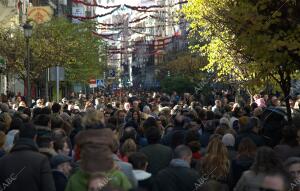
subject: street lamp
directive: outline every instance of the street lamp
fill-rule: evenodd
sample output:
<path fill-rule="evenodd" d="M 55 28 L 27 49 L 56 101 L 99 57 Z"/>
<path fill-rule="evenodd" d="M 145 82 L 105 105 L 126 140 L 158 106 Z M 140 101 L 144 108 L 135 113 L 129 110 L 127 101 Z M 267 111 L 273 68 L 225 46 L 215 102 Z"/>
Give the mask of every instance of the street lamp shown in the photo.
<path fill-rule="evenodd" d="M 32 34 L 32 30 L 33 26 L 31 25 L 27 22 L 27 23 L 23 25 L 24 32 L 24 36 L 26 40 L 26 72 L 27 90 L 27 104 L 29 108 L 31 105 L 31 92 L 30 75 L 30 56 L 29 39 L 31 38 Z"/>

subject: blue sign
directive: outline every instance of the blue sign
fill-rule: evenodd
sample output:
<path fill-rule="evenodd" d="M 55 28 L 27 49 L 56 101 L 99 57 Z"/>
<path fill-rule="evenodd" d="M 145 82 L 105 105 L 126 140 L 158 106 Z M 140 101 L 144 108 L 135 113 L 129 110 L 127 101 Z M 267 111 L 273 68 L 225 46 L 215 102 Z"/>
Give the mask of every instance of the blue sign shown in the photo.
<path fill-rule="evenodd" d="M 104 80 L 102 79 L 97 79 L 96 81 L 97 87 L 105 87 Z"/>
<path fill-rule="evenodd" d="M 111 77 L 115 77 L 115 72 L 112 68 L 110 71 L 109 69 L 109 76 Z"/>

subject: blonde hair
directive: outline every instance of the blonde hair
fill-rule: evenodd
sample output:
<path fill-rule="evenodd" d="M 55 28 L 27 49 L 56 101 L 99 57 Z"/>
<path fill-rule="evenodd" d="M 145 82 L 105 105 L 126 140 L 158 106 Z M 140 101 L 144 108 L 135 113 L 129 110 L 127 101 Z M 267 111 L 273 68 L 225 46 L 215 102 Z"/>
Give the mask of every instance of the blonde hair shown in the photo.
<path fill-rule="evenodd" d="M 87 112 L 87 113 L 82 119 L 82 124 L 84 127 L 89 126 L 94 124 L 98 124 L 100 123 L 104 124 L 105 122 L 104 113 L 98 110 L 94 110 Z"/>
<path fill-rule="evenodd" d="M 1 149 L 4 145 L 6 141 L 6 134 L 4 132 L 0 131 L 0 147 Z"/>
<path fill-rule="evenodd" d="M 5 132 L 9 131 L 10 126 L 12 122 L 12 118 L 11 117 L 8 113 L 5 112 L 1 115 L 3 115 L 3 120 L 5 131 Z"/>
<path fill-rule="evenodd" d="M 136 152 L 137 150 L 137 146 L 133 139 L 127 139 L 123 144 L 121 147 L 120 151 L 123 156 L 128 156 L 132 153 Z"/>
<path fill-rule="evenodd" d="M 221 138 L 215 137 L 209 142 L 206 155 L 203 160 L 201 164 L 201 166 L 199 170 L 202 171 L 203 174 L 210 175 L 211 178 L 216 178 L 216 179 L 220 178 L 225 177 L 228 175 L 230 168 L 230 164 L 228 156 L 228 151 L 227 149 L 220 139 Z"/>

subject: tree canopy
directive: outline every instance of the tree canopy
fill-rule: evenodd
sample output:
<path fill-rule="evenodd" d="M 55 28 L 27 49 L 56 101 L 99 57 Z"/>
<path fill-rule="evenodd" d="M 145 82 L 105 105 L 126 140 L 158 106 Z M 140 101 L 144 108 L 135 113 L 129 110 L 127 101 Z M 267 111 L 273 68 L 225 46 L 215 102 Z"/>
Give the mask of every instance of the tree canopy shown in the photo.
<path fill-rule="evenodd" d="M 248 86 L 261 84 L 264 85 L 265 81 L 271 79 L 279 85 L 284 93 L 285 98 L 289 97 L 292 76 L 300 67 L 300 4 L 293 0 L 288 1 L 284 0 L 274 1 L 270 0 L 192 0 L 184 7 L 183 12 L 190 23 L 191 32 L 190 34 L 192 39 L 197 42 L 190 47 L 194 51 L 199 51 L 207 56 L 209 62 L 203 69 L 217 71 L 219 79 L 225 76 L 230 76 L 240 82 Z"/>
<path fill-rule="evenodd" d="M 52 66 L 61 66 L 65 68 L 68 81 L 86 82 L 89 79 L 98 77 L 102 74 L 102 70 L 105 60 L 105 54 L 101 54 L 101 50 L 105 53 L 104 45 L 102 41 L 91 32 L 95 27 L 93 22 L 83 22 L 79 24 L 74 24 L 63 18 L 55 18 L 49 22 L 33 26 L 33 34 L 29 41 L 31 53 L 30 56 L 31 69 L 30 76 L 34 80 L 39 78 L 43 71 Z M 22 28 L 17 26 L 10 28 L 0 28 L 0 55 L 5 58 L 7 65 L 7 71 L 13 73 L 18 74 L 23 79 L 25 78 L 26 70 L 24 63 L 25 55 L 25 41 Z"/>

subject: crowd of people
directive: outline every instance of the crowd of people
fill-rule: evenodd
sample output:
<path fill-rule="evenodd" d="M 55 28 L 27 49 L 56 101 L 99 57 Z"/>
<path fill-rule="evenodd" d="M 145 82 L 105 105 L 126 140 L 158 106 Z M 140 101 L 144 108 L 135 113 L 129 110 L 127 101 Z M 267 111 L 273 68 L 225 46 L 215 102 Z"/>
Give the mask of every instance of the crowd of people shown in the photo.
<path fill-rule="evenodd" d="M 116 95 L 108 95 L 103 92 L 99 92 L 89 95 L 81 94 L 77 96 L 73 93 L 69 98 L 64 98 L 59 102 L 46 102 L 42 99 L 37 99 L 33 105 L 27 106 L 23 97 L 8 100 L 3 99 L 0 106 L 0 190 L 13 191 L 27 190 L 34 191 L 217 191 L 300 191 L 300 125 L 296 120 L 291 123 L 287 123 L 284 116 L 280 122 L 269 113 L 267 117 L 263 116 L 267 109 L 281 106 L 280 99 L 275 96 L 257 95 L 250 102 L 236 103 L 225 95 L 215 97 L 215 103 L 210 106 L 206 106 L 189 93 L 179 95 L 175 92 L 170 95 L 156 92 L 126 92 Z M 291 99 L 290 104 L 292 108 L 299 109 L 300 99 Z"/>

